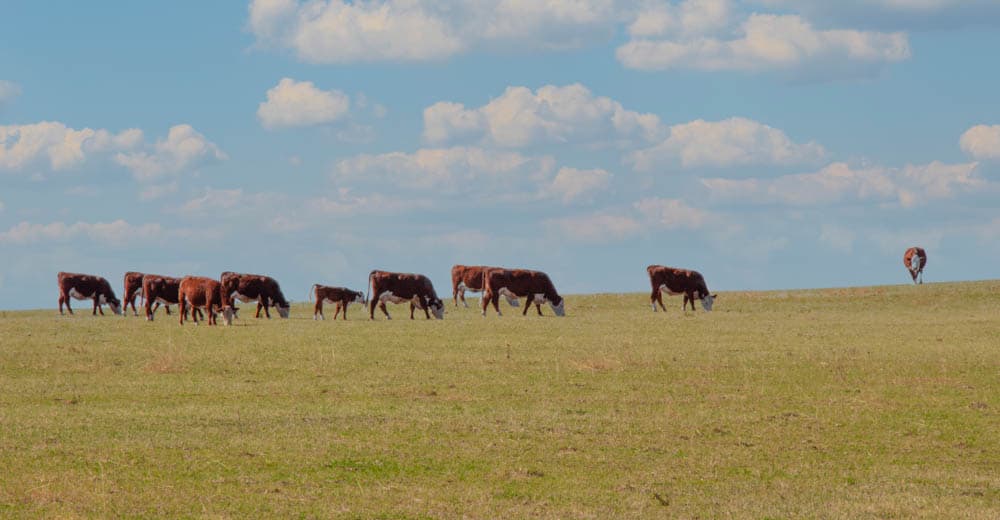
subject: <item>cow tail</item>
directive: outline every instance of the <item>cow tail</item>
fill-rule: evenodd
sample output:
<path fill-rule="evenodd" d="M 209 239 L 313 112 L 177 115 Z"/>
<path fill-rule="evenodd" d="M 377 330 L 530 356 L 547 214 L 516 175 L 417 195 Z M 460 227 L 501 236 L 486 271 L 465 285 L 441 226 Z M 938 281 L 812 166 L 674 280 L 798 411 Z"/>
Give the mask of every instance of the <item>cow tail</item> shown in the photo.
<path fill-rule="evenodd" d="M 373 279 L 375 272 L 374 270 L 370 272 L 369 277 L 368 284 L 366 288 L 366 299 L 365 297 L 366 302 L 370 302 L 370 292 L 372 289 Z"/>
<path fill-rule="evenodd" d="M 313 284 L 310 289 L 309 293 L 307 296 L 307 300 L 309 301 L 313 301 L 313 296 L 315 292 L 315 291 L 319 284 Z"/>

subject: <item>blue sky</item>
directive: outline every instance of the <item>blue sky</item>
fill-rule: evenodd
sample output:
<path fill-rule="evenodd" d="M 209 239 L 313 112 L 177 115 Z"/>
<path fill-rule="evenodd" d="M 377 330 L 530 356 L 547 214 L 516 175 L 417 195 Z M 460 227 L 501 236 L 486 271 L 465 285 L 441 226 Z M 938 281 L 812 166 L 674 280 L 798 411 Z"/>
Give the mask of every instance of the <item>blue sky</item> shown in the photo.
<path fill-rule="evenodd" d="M 0 58 L 0 309 L 55 307 L 55 273 L 61 270 L 102 274 L 119 289 L 125 270 L 217 276 L 223 269 L 275 275 L 291 299 L 303 299 L 312 282 L 363 288 L 371 268 L 426 273 L 442 294 L 449 293 L 449 267 L 457 263 L 528 267 L 547 270 L 562 293 L 645 291 L 645 266 L 654 263 L 699 269 L 714 291 L 907 283 L 901 252 L 912 244 L 928 248 L 928 281 L 997 278 L 1000 253 L 1000 71 L 992 63 L 1000 42 L 1000 3 L 990 0 L 760 0 L 746 1 L 490 0 L 462 3 L 433 0 L 343 1 L 118 2 L 45 4 L 15 0 L 2 6 Z"/>

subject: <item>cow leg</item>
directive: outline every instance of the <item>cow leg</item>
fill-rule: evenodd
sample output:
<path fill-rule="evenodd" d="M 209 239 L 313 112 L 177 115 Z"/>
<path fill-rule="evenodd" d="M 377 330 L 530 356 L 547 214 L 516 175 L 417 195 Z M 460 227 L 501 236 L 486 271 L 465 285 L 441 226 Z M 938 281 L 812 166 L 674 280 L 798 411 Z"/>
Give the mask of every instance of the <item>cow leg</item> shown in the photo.
<path fill-rule="evenodd" d="M 322 314 L 322 303 L 323 301 L 321 297 L 315 302 L 314 309 L 314 321 L 320 319 L 324 319 L 326 318 L 321 318 Z"/>
<path fill-rule="evenodd" d="M 377 298 L 372 298 L 369 302 L 370 320 L 374 320 L 374 312 L 376 307 L 378 303 L 376 299 Z"/>
<path fill-rule="evenodd" d="M 196 308 L 197 307 L 192 307 L 192 316 L 196 316 L 200 319 L 204 319 L 204 316 L 200 309 Z"/>
<path fill-rule="evenodd" d="M 482 315 L 485 317 L 488 306 L 492 304 L 498 316 L 502 315 L 499 308 L 499 293 L 491 291 L 484 291 L 481 301 Z"/>
<path fill-rule="evenodd" d="M 378 303 L 379 308 L 380 308 L 387 318 L 387 319 L 391 319 L 391 317 L 387 310 L 386 304 L 384 301 Z"/>
<path fill-rule="evenodd" d="M 263 307 L 263 304 L 259 299 L 257 303 L 257 308 L 255 318 L 259 319 L 260 318 L 260 314 Z"/>
<path fill-rule="evenodd" d="M 99 305 L 98 302 L 98 298 L 96 294 L 95 293 L 93 300 L 93 308 L 92 315 L 96 316 Z"/>
<path fill-rule="evenodd" d="M 526 305 L 524 307 L 522 311 L 522 316 L 526 316 L 526 314 L 531 307 L 533 302 L 533 294 L 529 294 L 527 297 Z"/>
<path fill-rule="evenodd" d="M 409 305 L 410 309 L 410 319 L 413 320 L 414 318 L 414 314 L 415 306 L 412 301 L 411 301 Z"/>
<path fill-rule="evenodd" d="M 147 321 L 153 321 L 154 312 L 151 303 L 149 299 L 145 299 L 143 306 L 144 308 L 145 316 Z"/>
<path fill-rule="evenodd" d="M 539 316 L 543 316 L 541 309 L 541 304 L 536 301 L 535 304 L 537 312 Z"/>
<path fill-rule="evenodd" d="M 170 315 L 171 313 L 169 305 L 164 305 L 164 308 L 167 315 Z M 157 303 L 157 307 L 159 304 L 160 303 Z"/>
<path fill-rule="evenodd" d="M 63 314 L 63 308 L 64 302 L 67 309 L 71 315 L 73 314 L 72 310 L 69 305 L 69 298 L 67 294 L 61 291 L 58 299 L 59 305 L 59 310 L 60 314 Z"/>
<path fill-rule="evenodd" d="M 457 283 L 453 288 L 453 298 L 455 307 L 459 306 L 458 305 L 458 299 L 459 289 Z"/>
<path fill-rule="evenodd" d="M 427 321 L 428 320 L 432 319 L 431 318 L 428 307 L 425 303 L 423 306 L 422 304 L 422 309 L 424 310 Z"/>
<path fill-rule="evenodd" d="M 343 310 L 344 318 L 346 321 L 346 316 L 347 302 L 337 302 L 335 309 L 335 314 L 333 319 L 336 320 Z"/>
<path fill-rule="evenodd" d="M 466 309 L 467 307 L 468 309 L 468 305 L 465 298 L 465 291 L 464 289 L 460 291 L 460 296 L 462 303 Z"/>
<path fill-rule="evenodd" d="M 267 319 L 270 319 L 269 308 L 270 306 L 270 302 L 266 301 L 263 304 L 263 308 Z"/>
<path fill-rule="evenodd" d="M 186 302 L 184 296 L 181 296 L 179 299 L 178 309 L 179 321 L 180 325 L 183 325 L 187 313 L 187 309 Z"/>

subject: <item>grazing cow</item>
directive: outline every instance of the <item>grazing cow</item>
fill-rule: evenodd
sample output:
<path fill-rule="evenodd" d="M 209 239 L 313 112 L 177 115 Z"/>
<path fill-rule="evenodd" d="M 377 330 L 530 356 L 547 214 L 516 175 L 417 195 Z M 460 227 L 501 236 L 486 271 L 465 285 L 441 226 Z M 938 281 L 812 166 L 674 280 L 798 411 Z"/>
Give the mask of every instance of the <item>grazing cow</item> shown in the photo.
<path fill-rule="evenodd" d="M 369 286 L 372 296 L 369 302 L 370 319 L 374 320 L 374 313 L 377 305 L 387 317 L 391 319 L 386 307 L 386 301 L 396 304 L 410 302 L 411 319 L 414 319 L 414 310 L 418 308 L 423 309 L 428 320 L 432 311 L 436 319 L 444 319 L 444 306 L 442 301 L 438 298 L 431 282 L 427 277 L 421 274 L 398 273 L 374 270 L 369 275 Z"/>
<path fill-rule="evenodd" d="M 343 319 L 347 320 L 346 314 L 349 304 L 354 303 L 362 304 L 366 303 L 364 293 L 341 287 L 332 287 L 319 284 L 314 284 L 310 291 L 310 298 L 315 293 L 314 320 L 320 319 L 325 320 L 323 312 L 323 302 L 336 304 L 334 319 L 335 321 L 343 308 Z"/>
<path fill-rule="evenodd" d="M 135 301 L 137 298 L 144 295 L 142 284 L 144 273 L 136 272 L 126 272 L 124 276 L 124 291 L 122 300 L 123 315 L 127 315 L 127 309 L 130 304 L 134 315 L 138 316 Z"/>
<path fill-rule="evenodd" d="M 262 275 L 227 272 L 221 273 L 220 280 L 224 288 L 227 301 L 237 299 L 243 302 L 257 301 L 256 318 L 260 318 L 260 313 L 263 308 L 266 317 L 270 319 L 269 306 L 275 306 L 281 318 L 288 318 L 290 307 L 275 279 L 271 277 Z"/>
<path fill-rule="evenodd" d="M 903 259 L 904 264 L 910 273 L 914 283 L 917 284 L 919 279 L 919 283 L 923 284 L 922 273 L 927 262 L 927 256 L 925 250 L 920 247 L 911 247 L 905 251 Z"/>
<path fill-rule="evenodd" d="M 144 308 L 147 321 L 153 321 L 155 313 L 162 303 L 168 315 L 170 315 L 170 304 L 179 304 L 179 286 L 182 279 L 152 274 L 147 274 L 143 277 L 142 288 L 145 299 Z M 198 309 L 194 307 L 193 312 L 201 314 Z"/>
<path fill-rule="evenodd" d="M 468 309 L 468 305 L 465 299 L 465 292 L 482 292 L 484 288 L 484 273 L 490 269 L 496 269 L 496 267 L 482 266 L 476 266 L 454 265 L 451 271 L 453 290 L 453 299 L 457 308 L 459 297 L 464 305 Z M 519 299 L 508 296 L 506 298 L 509 304 L 513 307 L 519 307 Z"/>
<path fill-rule="evenodd" d="M 108 281 L 104 277 L 82 274 L 59 272 L 57 276 L 59 291 L 58 301 L 60 314 L 63 314 L 63 304 L 72 316 L 73 311 L 70 305 L 71 298 L 82 300 L 93 299 L 93 315 L 99 313 L 104 316 L 102 305 L 107 304 L 115 314 L 121 314 L 120 302 L 116 297 Z"/>
<path fill-rule="evenodd" d="M 191 307 L 193 320 L 197 325 L 198 319 L 196 309 L 203 308 L 209 325 L 217 325 L 216 315 L 222 313 L 226 326 L 231 325 L 236 312 L 233 306 L 225 299 L 221 283 L 211 278 L 204 277 L 186 276 L 179 282 L 178 293 L 180 324 L 183 325 L 189 307 Z"/>
<path fill-rule="evenodd" d="M 682 309 L 685 310 L 689 301 L 693 312 L 695 308 L 695 299 L 699 299 L 705 311 L 711 311 L 716 295 L 710 294 L 703 276 L 695 271 L 657 265 L 650 265 L 647 270 L 652 288 L 651 301 L 654 313 L 657 309 L 655 304 L 659 303 L 662 310 L 666 311 L 662 298 L 662 293 L 666 292 L 671 295 L 684 294 Z"/>
<path fill-rule="evenodd" d="M 489 304 L 492 304 L 498 315 L 501 315 L 498 302 L 501 295 L 510 298 L 525 297 L 526 301 L 522 316 L 526 314 L 531 305 L 535 304 L 538 314 L 542 316 L 541 303 L 548 303 L 557 316 L 565 316 L 564 298 L 559 295 L 547 274 L 543 272 L 519 269 L 511 270 L 498 268 L 486 271 L 484 278 L 484 293 L 481 301 L 482 315 L 485 316 Z"/>

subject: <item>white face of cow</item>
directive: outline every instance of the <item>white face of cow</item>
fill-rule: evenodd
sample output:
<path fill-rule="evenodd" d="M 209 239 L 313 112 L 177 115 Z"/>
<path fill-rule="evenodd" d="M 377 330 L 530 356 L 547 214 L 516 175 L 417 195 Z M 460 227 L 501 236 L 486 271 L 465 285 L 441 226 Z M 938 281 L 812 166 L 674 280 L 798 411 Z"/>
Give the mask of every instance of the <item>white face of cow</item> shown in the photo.
<path fill-rule="evenodd" d="M 554 304 L 550 301 L 548 302 L 555 315 L 561 317 L 565 316 L 565 300 L 566 299 L 562 298 L 558 305 Z"/>
<path fill-rule="evenodd" d="M 290 310 L 290 306 L 285 306 L 283 307 L 279 306 L 275 306 L 275 308 L 278 312 L 280 317 L 282 318 L 286 318 L 286 320 L 289 316 Z"/>
<path fill-rule="evenodd" d="M 705 295 L 700 299 L 703 309 L 706 311 L 711 311 L 714 303 L 714 301 L 717 295 L 713 295 L 709 294 L 710 295 Z"/>
<path fill-rule="evenodd" d="M 360 293 L 357 293 L 355 297 L 350 303 L 362 304 L 362 305 L 367 303 L 365 300 L 364 294 L 359 292 Z"/>
<path fill-rule="evenodd" d="M 236 315 L 236 312 L 232 306 L 225 306 L 222 311 L 223 320 L 226 326 L 231 326 Z"/>
<path fill-rule="evenodd" d="M 112 301 L 113 302 L 108 302 L 108 304 L 110 308 L 113 312 L 114 314 L 119 315 L 123 314 L 120 306 L 118 302 Z"/>
<path fill-rule="evenodd" d="M 920 267 L 920 257 L 916 254 L 911 257 L 910 264 L 910 269 L 913 271 L 918 271 Z"/>

